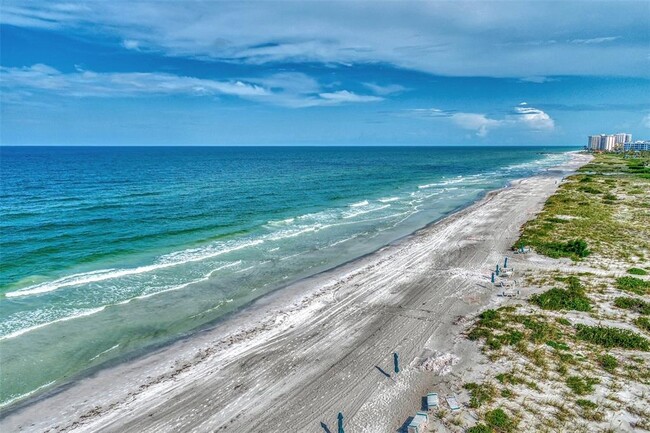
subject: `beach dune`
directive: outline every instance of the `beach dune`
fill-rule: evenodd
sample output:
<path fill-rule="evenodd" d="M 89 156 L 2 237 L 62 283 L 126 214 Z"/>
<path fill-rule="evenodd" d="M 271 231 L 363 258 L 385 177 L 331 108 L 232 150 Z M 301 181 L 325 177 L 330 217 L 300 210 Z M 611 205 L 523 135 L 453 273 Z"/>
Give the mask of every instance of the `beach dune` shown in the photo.
<path fill-rule="evenodd" d="M 468 318 L 486 306 L 500 302 L 489 275 L 517 239 L 521 225 L 538 213 L 561 179 L 589 160 L 590 156 L 575 154 L 569 163 L 538 176 L 517 181 L 508 187 L 491 193 L 477 203 L 372 254 L 274 292 L 216 326 L 148 354 L 105 369 L 5 414 L 0 422 L 1 431 L 212 432 L 335 432 L 337 412 L 343 412 L 347 432 L 394 432 L 421 407 L 421 399 L 442 374 L 453 380 L 458 371 L 469 368 L 480 356 L 475 346 L 461 335 Z M 393 374 L 393 352 L 400 353 L 400 374 Z"/>

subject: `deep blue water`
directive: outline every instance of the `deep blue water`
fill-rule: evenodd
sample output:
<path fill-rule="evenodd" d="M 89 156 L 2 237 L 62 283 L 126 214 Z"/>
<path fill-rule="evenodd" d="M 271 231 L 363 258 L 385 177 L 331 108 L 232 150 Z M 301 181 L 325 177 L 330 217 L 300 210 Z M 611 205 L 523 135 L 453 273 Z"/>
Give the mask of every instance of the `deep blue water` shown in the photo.
<path fill-rule="evenodd" d="M 0 147 L 0 237 L 1 249 L 0 290 L 0 402 L 7 402 L 57 383 L 93 365 L 191 331 L 284 284 L 363 255 L 478 199 L 481 195 L 516 178 L 528 176 L 567 159 L 566 148 L 460 147 L 271 147 L 247 148 L 187 147 L 129 148 L 109 147 Z"/>

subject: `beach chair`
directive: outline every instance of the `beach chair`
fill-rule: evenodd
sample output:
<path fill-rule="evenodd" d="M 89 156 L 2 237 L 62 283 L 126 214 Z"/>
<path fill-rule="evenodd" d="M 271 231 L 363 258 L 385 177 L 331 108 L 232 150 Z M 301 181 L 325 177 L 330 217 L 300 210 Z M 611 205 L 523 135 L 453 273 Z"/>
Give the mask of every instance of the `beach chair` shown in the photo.
<path fill-rule="evenodd" d="M 452 412 L 453 412 L 457 411 L 461 409 L 461 406 L 459 404 L 455 395 L 451 395 L 451 396 L 446 397 L 447 404 L 448 404 Z"/>
<path fill-rule="evenodd" d="M 429 411 L 434 410 L 439 408 L 439 398 L 437 393 L 432 392 L 427 394 L 427 408 Z"/>
<path fill-rule="evenodd" d="M 409 424 L 407 430 L 408 433 L 424 433 L 428 431 L 428 415 L 426 412 L 418 411 L 411 422 Z"/>

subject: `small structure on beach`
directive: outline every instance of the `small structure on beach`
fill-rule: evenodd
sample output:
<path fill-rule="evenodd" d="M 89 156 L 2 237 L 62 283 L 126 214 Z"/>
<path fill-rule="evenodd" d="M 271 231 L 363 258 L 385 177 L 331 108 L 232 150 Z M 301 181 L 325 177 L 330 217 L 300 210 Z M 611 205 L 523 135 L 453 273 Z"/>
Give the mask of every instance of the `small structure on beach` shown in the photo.
<path fill-rule="evenodd" d="M 531 248 L 526 246 L 520 246 L 515 250 L 515 254 L 525 254 L 530 252 L 531 250 Z"/>
<path fill-rule="evenodd" d="M 440 408 L 439 407 L 439 398 L 437 393 L 431 392 L 427 394 L 427 408 L 429 411 Z"/>
<path fill-rule="evenodd" d="M 515 280 L 507 280 L 503 279 L 499 281 L 498 286 L 505 289 L 516 289 L 517 285 L 517 281 Z"/>
<path fill-rule="evenodd" d="M 455 395 L 451 395 L 451 396 L 446 397 L 447 404 L 448 404 L 451 410 L 452 411 L 456 411 L 460 410 L 461 406 L 459 404 Z"/>
<path fill-rule="evenodd" d="M 409 424 L 407 430 L 408 433 L 423 433 L 428 431 L 428 413 L 420 411 L 416 413 L 413 419 Z"/>

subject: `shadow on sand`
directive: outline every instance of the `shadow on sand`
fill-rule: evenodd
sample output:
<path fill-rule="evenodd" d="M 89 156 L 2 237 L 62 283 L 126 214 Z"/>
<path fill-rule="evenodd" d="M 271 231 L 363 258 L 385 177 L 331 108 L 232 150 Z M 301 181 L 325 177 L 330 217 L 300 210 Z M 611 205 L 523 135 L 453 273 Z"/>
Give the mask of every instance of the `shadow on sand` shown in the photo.
<path fill-rule="evenodd" d="M 385 371 L 380 367 L 379 366 L 375 366 L 375 368 L 385 376 L 388 378 L 391 378 L 390 374 Z"/>
<path fill-rule="evenodd" d="M 395 431 L 398 433 L 406 433 L 408 430 L 408 426 L 410 423 L 414 418 L 415 417 L 410 417 L 405 420 L 405 422 Z"/>

